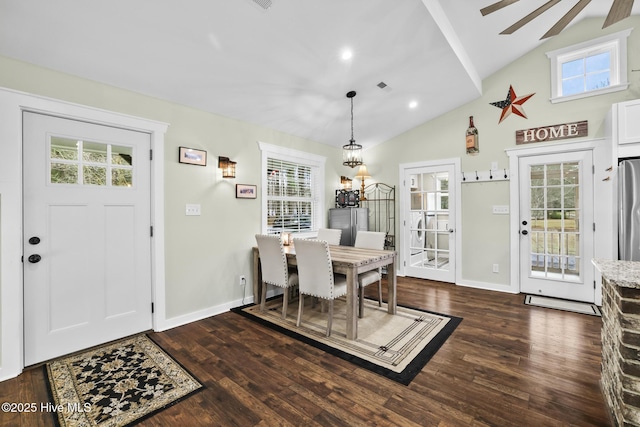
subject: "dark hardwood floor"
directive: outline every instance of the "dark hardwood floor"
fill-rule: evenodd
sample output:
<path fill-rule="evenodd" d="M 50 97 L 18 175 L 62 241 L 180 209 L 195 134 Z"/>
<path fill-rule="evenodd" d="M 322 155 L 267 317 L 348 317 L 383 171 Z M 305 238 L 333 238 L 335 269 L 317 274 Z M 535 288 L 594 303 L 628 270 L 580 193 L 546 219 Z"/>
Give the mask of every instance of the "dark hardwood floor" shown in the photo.
<path fill-rule="evenodd" d="M 524 296 L 471 289 L 448 284 L 400 277 L 398 281 L 398 304 L 463 317 L 463 322 L 408 387 L 399 384 L 262 326 L 234 313 L 227 313 L 150 336 L 203 383 L 206 389 L 142 422 L 141 426 L 268 426 L 275 425 L 354 426 L 358 425 L 439 426 L 611 426 L 600 388 L 600 318 L 523 305 Z M 0 402 L 46 402 L 47 394 L 42 367 L 27 370 L 17 378 L 0 383 Z M 51 426 L 55 423 L 50 413 L 17 414 L 0 413 L 0 426 Z"/>

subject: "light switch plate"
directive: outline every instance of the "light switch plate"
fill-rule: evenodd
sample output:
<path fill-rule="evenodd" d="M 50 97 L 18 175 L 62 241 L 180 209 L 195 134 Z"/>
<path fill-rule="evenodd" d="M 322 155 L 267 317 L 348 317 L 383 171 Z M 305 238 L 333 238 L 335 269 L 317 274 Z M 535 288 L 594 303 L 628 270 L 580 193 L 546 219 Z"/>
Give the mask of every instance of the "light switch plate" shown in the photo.
<path fill-rule="evenodd" d="M 201 215 L 201 208 L 200 204 L 186 204 L 186 215 L 189 216 L 197 216 Z"/>
<path fill-rule="evenodd" d="M 492 208 L 492 213 L 495 214 L 509 214 L 509 206 L 507 205 L 494 205 Z"/>

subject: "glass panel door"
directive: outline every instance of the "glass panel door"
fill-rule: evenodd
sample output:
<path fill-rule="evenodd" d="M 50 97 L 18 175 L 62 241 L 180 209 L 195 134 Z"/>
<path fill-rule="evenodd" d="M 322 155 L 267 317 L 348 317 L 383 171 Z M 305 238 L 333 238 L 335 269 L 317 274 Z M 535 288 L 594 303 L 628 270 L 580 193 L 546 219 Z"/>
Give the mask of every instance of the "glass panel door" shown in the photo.
<path fill-rule="evenodd" d="M 453 235 L 454 216 L 452 211 L 454 198 L 453 194 L 454 188 L 451 181 L 453 175 L 453 166 L 439 166 L 437 167 L 419 168 L 406 171 L 407 175 L 405 182 L 409 183 L 406 189 L 409 193 L 407 215 L 405 222 L 405 241 L 406 267 L 405 271 L 408 276 L 451 282 L 455 281 L 454 254 L 455 241 Z"/>
<path fill-rule="evenodd" d="M 529 293 L 585 301 L 593 301 L 593 269 L 590 262 L 593 252 L 593 213 L 592 194 L 593 182 L 591 170 L 591 151 L 547 156 L 538 156 L 520 159 L 521 217 L 520 225 L 521 243 L 521 291 Z"/>

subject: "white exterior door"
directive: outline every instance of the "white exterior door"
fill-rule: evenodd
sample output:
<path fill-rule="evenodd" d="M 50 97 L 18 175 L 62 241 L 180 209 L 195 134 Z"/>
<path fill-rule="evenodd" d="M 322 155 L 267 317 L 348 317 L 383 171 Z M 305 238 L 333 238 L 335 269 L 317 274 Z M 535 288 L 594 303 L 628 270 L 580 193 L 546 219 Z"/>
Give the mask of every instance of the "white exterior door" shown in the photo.
<path fill-rule="evenodd" d="M 520 291 L 526 293 L 594 303 L 595 294 L 594 283 L 594 270 L 591 262 L 594 252 L 594 236 L 592 150 L 572 152 L 519 158 L 520 215 L 519 222 L 520 244 Z"/>
<path fill-rule="evenodd" d="M 405 214 L 404 221 L 403 251 L 405 263 L 404 269 L 407 276 L 455 283 L 455 277 L 455 187 L 456 189 L 454 166 L 449 164 L 433 166 L 410 168 L 405 169 L 404 186 L 406 205 L 403 210 Z"/>
<path fill-rule="evenodd" d="M 32 113 L 24 113 L 23 145 L 24 149 L 24 330 L 25 366 L 149 329 L 152 325 L 151 297 L 150 176 L 150 134 Z"/>

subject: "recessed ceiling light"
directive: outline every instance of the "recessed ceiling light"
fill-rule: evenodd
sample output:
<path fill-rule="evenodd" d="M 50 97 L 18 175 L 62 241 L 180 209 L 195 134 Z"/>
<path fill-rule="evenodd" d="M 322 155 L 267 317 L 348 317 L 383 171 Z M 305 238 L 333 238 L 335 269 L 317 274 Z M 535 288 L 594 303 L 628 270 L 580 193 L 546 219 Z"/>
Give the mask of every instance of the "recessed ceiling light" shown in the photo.
<path fill-rule="evenodd" d="M 418 102 L 416 101 L 411 101 L 408 106 L 409 106 L 410 109 L 414 109 L 417 108 L 418 104 Z"/>
<path fill-rule="evenodd" d="M 346 49 L 344 50 L 343 51 L 341 57 L 344 60 L 348 60 L 352 58 L 353 54 L 353 53 L 350 49 Z"/>

